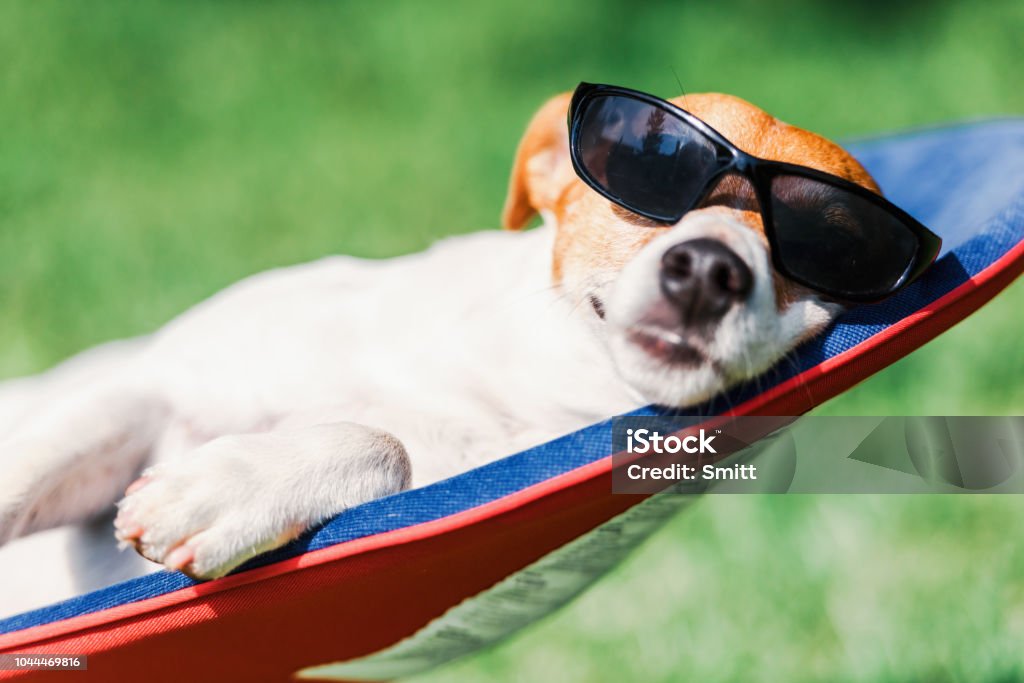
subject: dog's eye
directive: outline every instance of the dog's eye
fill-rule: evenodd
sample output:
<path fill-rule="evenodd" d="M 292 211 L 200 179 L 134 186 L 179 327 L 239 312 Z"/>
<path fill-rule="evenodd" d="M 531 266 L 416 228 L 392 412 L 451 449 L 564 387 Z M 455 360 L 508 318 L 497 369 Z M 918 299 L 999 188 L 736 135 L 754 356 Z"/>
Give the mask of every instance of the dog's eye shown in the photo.
<path fill-rule="evenodd" d="M 803 180 L 793 185 L 800 190 L 786 193 L 786 208 L 818 216 L 824 219 L 824 224 L 836 230 L 841 234 L 859 238 L 864 237 L 864 227 L 855 215 L 841 191 L 825 184 Z"/>
<path fill-rule="evenodd" d="M 856 237 L 863 237 L 864 231 L 862 224 L 854 216 L 846 204 L 839 202 L 835 202 L 824 208 L 822 213 L 828 224 Z"/>

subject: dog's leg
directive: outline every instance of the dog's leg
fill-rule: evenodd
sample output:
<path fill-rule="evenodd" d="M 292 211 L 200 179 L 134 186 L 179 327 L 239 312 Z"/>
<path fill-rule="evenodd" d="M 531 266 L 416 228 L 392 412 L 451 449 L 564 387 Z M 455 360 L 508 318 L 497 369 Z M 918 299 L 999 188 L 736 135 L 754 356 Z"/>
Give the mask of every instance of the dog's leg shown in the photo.
<path fill-rule="evenodd" d="M 405 489 L 410 485 L 411 469 L 406 451 L 400 441 L 384 432 L 349 422 L 335 422 L 300 428 L 217 438 L 180 458 L 163 462 L 147 470 L 119 504 L 120 512 L 115 522 L 118 538 L 135 546 L 143 556 L 198 578 L 215 578 L 223 575 L 255 555 L 285 544 L 309 527 L 349 507 Z"/>
<path fill-rule="evenodd" d="M 15 379 L 0 381 L 0 442 L 28 421 L 33 414 L 45 409 L 46 405 L 58 398 L 82 391 L 98 384 L 107 382 L 116 374 L 123 372 L 129 364 L 133 363 L 148 340 L 145 336 L 131 339 L 109 342 L 80 353 L 41 374 Z"/>
<path fill-rule="evenodd" d="M 0 405 L 8 419 L 6 431 L 0 435 L 0 544 L 16 537 L 69 522 L 85 520 L 110 507 L 143 464 L 163 419 L 163 407 L 143 386 L 133 372 L 131 346 L 116 345 L 89 352 L 41 376 L 0 385 Z"/>

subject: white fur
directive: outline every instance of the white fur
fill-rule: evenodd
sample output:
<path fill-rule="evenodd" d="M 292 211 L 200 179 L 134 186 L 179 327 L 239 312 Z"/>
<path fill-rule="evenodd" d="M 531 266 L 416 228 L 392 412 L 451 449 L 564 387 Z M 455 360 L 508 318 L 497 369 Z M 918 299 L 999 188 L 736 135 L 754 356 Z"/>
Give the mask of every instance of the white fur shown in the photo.
<path fill-rule="evenodd" d="M 486 232 L 446 240 L 424 253 L 380 262 L 338 257 L 252 276 L 187 312 L 151 337 L 99 348 L 36 378 L 0 384 L 0 541 L 17 538 L 0 550 L 0 613 L 16 612 L 156 568 L 133 553 L 114 554 L 108 518 L 124 487 L 145 469 L 148 482 L 120 502 L 119 534 L 155 562 L 164 562 L 176 547 L 191 551 L 190 573 L 203 578 L 219 576 L 258 553 L 285 542 L 309 526 L 359 502 L 447 477 L 649 401 L 683 404 L 703 399 L 729 382 L 762 369 L 829 315 L 809 304 L 776 314 L 765 249 L 747 228 L 696 212 L 646 247 L 610 286 L 607 323 L 551 285 L 553 225 L 524 233 Z M 624 341 L 622 334 L 645 309 L 660 302 L 656 266 L 664 249 L 681 240 L 710 235 L 723 239 L 751 266 L 757 282 L 751 303 L 729 312 L 713 345 L 724 374 L 710 366 L 688 371 L 664 367 Z M 105 522 L 42 530 L 106 515 Z M 133 524 L 144 530 L 140 539 L 130 538 Z"/>

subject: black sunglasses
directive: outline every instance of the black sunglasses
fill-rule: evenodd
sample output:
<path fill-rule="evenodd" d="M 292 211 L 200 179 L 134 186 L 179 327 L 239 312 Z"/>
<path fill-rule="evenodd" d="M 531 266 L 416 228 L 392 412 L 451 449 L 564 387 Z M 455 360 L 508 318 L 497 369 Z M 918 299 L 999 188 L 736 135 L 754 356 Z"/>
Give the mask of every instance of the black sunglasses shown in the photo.
<path fill-rule="evenodd" d="M 740 175 L 749 182 L 760 209 L 775 268 L 790 279 L 830 297 L 851 302 L 871 302 L 891 295 L 918 277 L 936 259 L 942 240 L 904 211 L 877 194 L 850 181 L 808 167 L 758 158 L 741 150 L 695 115 L 659 98 L 622 87 L 581 83 L 574 92 L 568 116 L 572 165 L 582 180 L 603 196 L 627 210 L 656 222 L 674 223 L 702 203 L 728 174 Z"/>

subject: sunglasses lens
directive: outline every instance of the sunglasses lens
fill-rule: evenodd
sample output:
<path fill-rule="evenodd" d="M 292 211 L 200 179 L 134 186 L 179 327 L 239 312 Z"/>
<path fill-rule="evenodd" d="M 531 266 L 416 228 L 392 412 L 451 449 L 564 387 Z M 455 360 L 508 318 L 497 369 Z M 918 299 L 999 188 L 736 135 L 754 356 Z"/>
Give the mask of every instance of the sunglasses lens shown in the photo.
<path fill-rule="evenodd" d="M 675 220 L 691 207 L 717 165 L 715 147 L 703 134 L 664 110 L 642 101 L 622 96 L 598 96 L 587 102 L 575 132 L 573 147 L 577 162 L 601 189 L 626 208 L 653 218 Z"/>
<path fill-rule="evenodd" d="M 875 204 L 843 189 L 805 177 L 781 175 L 773 178 L 771 190 L 772 216 L 778 258 L 794 278 L 834 296 L 866 300 L 890 294 L 914 259 L 919 242 L 914 232 L 897 217 Z"/>

